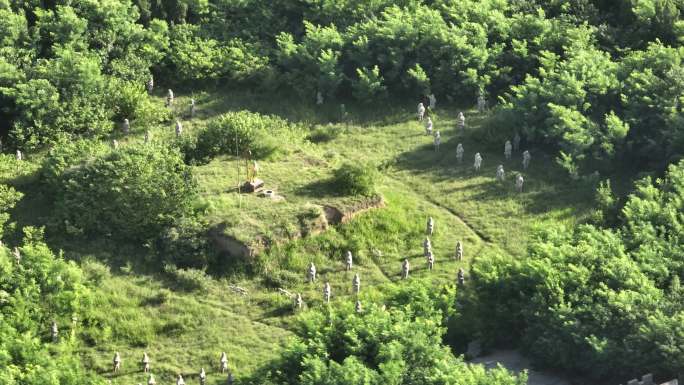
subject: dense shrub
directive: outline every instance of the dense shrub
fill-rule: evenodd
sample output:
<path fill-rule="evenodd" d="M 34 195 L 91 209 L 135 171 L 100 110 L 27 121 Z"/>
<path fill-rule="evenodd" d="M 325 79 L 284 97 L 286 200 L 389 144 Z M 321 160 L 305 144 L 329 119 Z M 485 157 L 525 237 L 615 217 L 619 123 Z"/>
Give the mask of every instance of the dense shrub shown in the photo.
<path fill-rule="evenodd" d="M 207 232 L 207 224 L 192 216 L 177 219 L 173 225 L 164 230 L 155 242 L 155 250 L 157 254 L 164 263 L 171 264 L 181 268 L 206 268 L 215 262 L 215 253 L 210 244 Z"/>
<path fill-rule="evenodd" d="M 54 255 L 40 239 L 40 232 L 33 229 L 27 229 L 27 234 L 20 248 L 21 260 L 18 264 L 9 248 L 0 246 L 0 332 L 0 383 L 6 384 L 49 385 L 69 385 L 104 384 L 104 380 L 95 377 L 85 371 L 76 349 L 77 345 L 70 340 L 69 334 L 73 327 L 72 317 L 83 320 L 88 318 L 88 304 L 92 294 L 85 284 L 82 272 L 74 263 L 66 262 L 59 256 Z M 58 343 L 51 342 L 46 332 L 54 319 L 61 331 Z"/>
<path fill-rule="evenodd" d="M 150 68 L 159 63 L 166 54 L 168 46 L 168 29 L 165 23 L 151 21 L 146 28 L 136 22 L 139 15 L 136 7 L 129 2 L 111 0 L 99 2 L 79 1 L 56 5 L 37 3 L 20 6 L 3 0 L 0 4 L 2 40 L 0 44 L 0 67 L 12 74 L 0 76 L 0 96 L 3 118 L 9 122 L 9 136 L 14 146 L 30 149 L 52 142 L 59 134 L 68 133 L 72 135 L 98 137 L 109 133 L 114 127 L 113 123 L 131 114 L 142 117 L 133 110 L 130 97 L 122 104 L 121 91 L 128 87 L 140 88 L 150 76 Z"/>
<path fill-rule="evenodd" d="M 70 48 L 57 49 L 54 59 L 38 62 L 32 73 L 34 77 L 3 90 L 14 102 L 14 123 L 9 135 L 15 144 L 24 148 L 33 148 L 48 143 L 57 138 L 60 133 L 99 137 L 111 132 L 114 126 L 112 122 L 113 115 L 107 99 L 112 89 L 100 66 L 98 57 L 93 53 L 78 52 Z"/>
<path fill-rule="evenodd" d="M 8 211 L 11 210 L 22 197 L 23 195 L 22 193 L 17 191 L 12 187 L 4 184 L 0 184 L 0 240 L 2 239 L 4 232 L 5 227 L 10 217 Z"/>
<path fill-rule="evenodd" d="M 114 79 L 111 84 L 110 102 L 114 121 L 119 123 L 128 118 L 133 129 L 142 127 L 146 127 L 166 121 L 170 118 L 170 113 L 169 109 L 162 106 L 153 104 L 144 87 L 144 83 L 130 83 L 121 81 Z"/>
<path fill-rule="evenodd" d="M 33 148 L 53 141 L 59 133 L 99 137 L 108 134 L 122 118 L 136 118 L 136 128 L 161 119 L 140 90 L 152 70 L 165 82 L 219 80 L 273 88 L 281 86 L 313 102 L 318 91 L 328 99 L 351 96 L 363 102 L 386 93 L 414 95 L 433 91 L 439 99 L 473 105 L 478 92 L 484 91 L 492 105 L 503 95 L 505 130 L 525 131 L 530 141 L 558 147 L 560 163 L 575 176 L 598 169 L 610 169 L 623 154 L 654 162 L 661 168 L 682 154 L 682 96 L 681 45 L 684 39 L 683 5 L 671 0 L 619 1 L 615 4 L 594 0 L 574 2 L 469 0 L 459 2 L 406 0 L 398 1 L 316 0 L 315 6 L 278 0 L 267 4 L 259 1 L 175 0 L 167 4 L 140 0 L 133 3 L 114 0 L 99 2 L 77 1 L 55 7 L 40 3 L 19 7 L 3 0 L 0 49 L 0 101 L 14 147 Z"/>
<path fill-rule="evenodd" d="M 166 264 L 164 267 L 164 272 L 170 276 L 176 286 L 181 290 L 188 291 L 197 291 L 205 293 L 209 290 L 210 278 L 203 270 L 191 268 L 178 268 L 171 264 Z"/>
<path fill-rule="evenodd" d="M 59 226 L 73 234 L 95 234 L 139 241 L 155 238 L 159 233 L 174 223 L 175 220 L 189 214 L 196 191 L 196 185 L 190 168 L 184 164 L 180 155 L 177 151 L 161 146 L 147 145 L 143 146 L 127 146 L 91 159 L 86 159 L 61 173 L 56 191 L 56 215 L 59 220 Z"/>
<path fill-rule="evenodd" d="M 420 95 L 425 95 L 431 93 L 430 82 L 430 78 L 420 64 L 416 63 L 415 65 L 407 70 L 406 75 L 404 82 L 405 85 L 412 93 Z"/>
<path fill-rule="evenodd" d="M 29 175 L 33 173 L 35 169 L 33 164 L 23 161 L 17 161 L 14 156 L 0 154 L 0 241 L 3 240 L 3 236 L 11 233 L 16 225 L 16 222 L 10 222 L 10 212 L 23 197 L 25 195 L 10 184 L 16 178 L 23 175 Z"/>
<path fill-rule="evenodd" d="M 466 364 L 462 359 L 454 357 L 448 348 L 442 345 L 444 328 L 439 326 L 447 315 L 443 313 L 436 295 L 429 294 L 440 291 L 413 284 L 389 295 L 390 308 L 385 310 L 367 301 L 362 314 L 354 312 L 350 303 L 342 304 L 338 307 L 326 307 L 309 312 L 302 316 L 296 329 L 297 337 L 285 350 L 281 356 L 251 378 L 251 384 L 312 384 L 345 385 L 390 383 L 395 384 L 429 385 L 445 383 L 515 385 L 525 384 L 527 380 L 524 374 L 517 377 L 500 368 L 487 371 L 483 366 Z M 445 302 L 453 304 L 453 296 L 446 295 L 452 300 Z"/>
<path fill-rule="evenodd" d="M 204 163 L 219 155 L 235 155 L 244 156 L 247 150 L 250 150 L 252 159 L 261 159 L 272 155 L 277 151 L 286 149 L 283 140 L 289 136 L 294 127 L 284 120 L 274 116 L 268 116 L 246 111 L 226 113 L 212 120 L 207 127 L 199 132 L 196 139 L 188 140 L 182 145 L 186 153 L 186 159 L 193 160 L 197 162 Z"/>
<path fill-rule="evenodd" d="M 684 339 L 680 323 L 684 314 L 680 281 L 684 273 L 682 241 L 681 205 L 684 195 L 684 162 L 670 168 L 666 177 L 654 184 L 649 178 L 639 182 L 634 193 L 627 200 L 619 218 L 618 230 L 602 229 L 587 224 L 571 229 L 560 226 L 540 230 L 534 236 L 525 258 L 502 257 L 478 259 L 473 267 L 472 293 L 474 300 L 462 311 L 476 314 L 478 329 L 492 341 L 519 342 L 538 362 L 551 367 L 581 371 L 597 378 L 637 376 L 643 367 L 665 376 L 676 376 L 684 366 L 681 349 Z M 605 183 L 601 195 L 602 206 L 614 207 Z"/>
<path fill-rule="evenodd" d="M 386 96 L 386 86 L 383 84 L 384 80 L 380 73 L 379 67 L 376 64 L 372 69 L 362 68 L 357 68 L 357 72 L 358 78 L 352 83 L 353 93 L 355 98 L 361 101 L 369 102 L 382 97 Z"/>
<path fill-rule="evenodd" d="M 306 139 L 313 143 L 323 143 L 331 141 L 335 139 L 339 135 L 341 130 L 332 126 L 325 126 L 321 127 L 318 127 L 312 130 L 306 137 Z"/>
<path fill-rule="evenodd" d="M 62 181 L 63 175 L 67 170 L 80 167 L 82 163 L 90 162 L 97 158 L 103 157 L 110 152 L 110 147 L 101 141 L 95 140 L 88 140 L 82 139 L 73 141 L 65 139 L 60 139 L 49 151 L 47 156 L 44 159 L 41 166 L 41 176 L 43 180 L 48 186 L 49 189 L 58 189 Z"/>
<path fill-rule="evenodd" d="M 341 54 L 340 49 L 343 43 L 342 35 L 333 24 L 329 26 L 321 26 L 304 21 L 305 35 L 300 43 L 295 43 L 295 37 L 290 32 L 281 32 L 276 39 L 277 46 L 276 57 L 276 63 L 283 73 L 283 81 L 303 97 L 309 97 L 313 99 L 317 92 L 329 97 L 334 96 L 338 87 L 344 78 L 340 63 Z"/>
<path fill-rule="evenodd" d="M 682 216 L 684 197 L 684 160 L 670 166 L 664 178 L 654 180 L 650 177 L 639 181 L 635 189 L 626 201 L 621 214 L 622 237 L 627 249 L 643 271 L 661 287 L 667 285 L 674 276 L 684 277 L 684 220 Z"/>
<path fill-rule="evenodd" d="M 522 85 L 511 87 L 513 94 L 504 106 L 503 110 L 510 122 L 526 136 L 528 140 L 549 145 L 557 148 L 567 155 L 563 165 L 572 172 L 573 162 L 592 164 L 602 160 L 611 161 L 623 142 L 629 128 L 614 113 L 618 92 L 617 64 L 611 60 L 610 56 L 591 46 L 591 36 L 588 31 L 584 36 L 565 48 L 566 59 L 562 60 L 560 56 L 550 52 L 542 52 L 540 73 L 539 77 L 528 76 Z"/>
<path fill-rule="evenodd" d="M 650 44 L 646 50 L 632 52 L 624 58 L 620 66 L 619 75 L 622 82 L 621 101 L 624 111 L 622 115 L 629 128 L 627 139 L 629 150 L 627 156 L 654 162 L 659 166 L 680 159 L 684 154 L 684 115 L 682 109 L 684 105 L 684 48 L 667 47 L 658 42 Z"/>
<path fill-rule="evenodd" d="M 198 33 L 199 26 L 190 24 L 182 24 L 174 27 L 171 31 L 171 47 L 168 59 L 175 72 L 185 79 L 191 80 L 214 79 L 222 75 L 223 58 L 224 52 L 220 42 L 214 39 L 200 37 Z"/>
<path fill-rule="evenodd" d="M 362 195 L 369 196 L 375 194 L 380 173 L 378 172 L 377 168 L 369 164 L 359 164 L 347 163 L 336 169 L 334 175 L 333 182 L 333 186 L 338 193 L 350 195 Z"/>
<path fill-rule="evenodd" d="M 536 75 L 529 74 L 520 85 L 513 85 L 499 113 L 502 122 L 506 122 L 504 130 L 522 131 L 529 141 L 555 148 L 560 151 L 559 162 L 574 177 L 598 170 L 611 172 L 617 161 L 634 159 L 650 161 L 663 168 L 664 164 L 681 156 L 684 139 L 680 134 L 683 122 L 681 118 L 681 96 L 684 92 L 684 78 L 681 64 L 684 50 L 665 46 L 658 42 L 652 43 L 645 51 L 632 51 L 618 62 L 595 44 L 595 31 L 586 27 L 566 30 L 575 37 L 574 43 L 566 42 L 558 52 L 543 50 L 539 53 L 540 64 Z"/>
<path fill-rule="evenodd" d="M 97 260 L 93 259 L 86 259 L 80 262 L 81 268 L 85 276 L 89 282 L 96 286 L 100 285 L 107 279 L 111 277 L 111 274 L 109 266 Z"/>
<path fill-rule="evenodd" d="M 619 217 L 622 200 L 617 196 L 615 194 L 612 188 L 610 179 L 598 182 L 600 183 L 596 188 L 595 199 L 596 209 L 593 210 L 592 215 L 593 224 L 602 225 L 608 227 L 613 227 L 619 225 Z"/>
<path fill-rule="evenodd" d="M 225 50 L 223 68 L 224 74 L 228 79 L 236 82 L 257 81 L 264 81 L 264 79 L 270 71 L 269 58 L 260 54 L 261 49 L 257 44 L 243 41 L 239 39 L 233 39 L 227 43 Z"/>
<path fill-rule="evenodd" d="M 267 70 L 269 59 L 259 53 L 260 49 L 258 42 L 248 43 L 238 38 L 226 39 L 216 39 L 203 32 L 200 25 L 186 24 L 173 26 L 170 32 L 170 49 L 167 57 L 168 69 L 173 75 L 185 80 L 197 81 L 210 80 L 222 78 L 238 81 L 253 80 L 263 74 Z"/>
<path fill-rule="evenodd" d="M 364 102 L 389 92 L 412 95 L 434 92 L 439 99 L 473 105 L 478 92 L 484 91 L 493 106 L 497 100 L 505 100 L 496 132 L 522 131 L 530 144 L 543 144 L 559 151 L 558 161 L 574 178 L 595 171 L 610 171 L 624 156 L 653 161 L 661 168 L 681 155 L 684 139 L 679 133 L 684 125 L 681 109 L 682 102 L 681 47 L 684 25 L 679 19 L 683 6 L 661 0 L 643 1 L 633 6 L 624 0 L 615 10 L 598 0 L 568 3 L 533 1 L 465 1 L 458 3 L 413 1 L 360 3 L 355 1 L 333 2 L 323 0 L 311 9 L 300 4 L 286 4 L 265 8 L 256 2 L 221 4 L 240 20 L 241 30 L 226 14 L 212 20 L 211 27 L 197 29 L 198 38 L 217 38 L 227 28 L 246 43 L 259 42 L 259 52 L 269 53 L 268 83 L 278 78 L 279 84 L 312 101 L 317 91 L 327 97 L 351 96 Z M 268 27 L 254 28 L 255 20 L 265 21 Z M 265 36 L 277 36 L 274 43 Z"/>

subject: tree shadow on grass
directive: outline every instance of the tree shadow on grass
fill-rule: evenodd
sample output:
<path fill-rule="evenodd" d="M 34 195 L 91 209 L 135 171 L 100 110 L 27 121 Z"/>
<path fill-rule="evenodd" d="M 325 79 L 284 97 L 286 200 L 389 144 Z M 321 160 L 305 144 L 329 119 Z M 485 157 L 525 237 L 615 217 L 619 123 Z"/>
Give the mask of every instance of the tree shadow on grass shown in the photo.
<path fill-rule="evenodd" d="M 287 304 L 285 303 L 280 305 L 273 309 L 263 313 L 263 316 L 256 320 L 260 322 L 264 322 L 271 318 L 279 318 L 293 314 L 294 310 L 293 306 L 294 302 L 294 298 L 292 304 Z"/>
<path fill-rule="evenodd" d="M 331 178 L 315 181 L 298 187 L 294 190 L 295 194 L 303 197 L 314 198 L 337 197 L 344 196 L 338 192 L 335 186 L 334 180 Z"/>
<path fill-rule="evenodd" d="M 20 186 L 17 190 L 25 194 L 22 198 L 10 212 L 10 222 L 15 222 L 17 228 L 29 226 L 38 227 L 45 226 L 50 219 L 50 215 L 53 210 L 54 199 L 49 192 L 41 190 L 37 182 L 29 185 Z M 19 234 L 15 234 L 14 238 L 22 236 Z M 12 239 L 15 241 L 19 241 L 19 239 Z"/>
<path fill-rule="evenodd" d="M 292 93 L 280 92 L 269 93 L 264 91 L 238 90 L 228 90 L 218 87 L 212 90 L 202 89 L 210 94 L 213 99 L 209 101 L 200 99 L 198 103 L 198 117 L 209 119 L 224 113 L 231 111 L 247 110 L 264 114 L 275 115 L 292 122 L 311 125 L 315 124 L 344 123 L 361 125 L 386 126 L 400 123 L 414 117 L 415 106 L 407 98 L 382 100 L 372 103 L 359 103 L 352 100 L 339 100 L 327 101 L 322 105 L 316 105 L 314 100 L 304 100 L 300 97 Z M 180 99 L 193 94 L 192 89 L 178 89 L 177 94 Z M 345 105 L 345 114 L 341 108 L 341 104 Z"/>
<path fill-rule="evenodd" d="M 593 185 L 588 183 L 579 183 L 575 186 L 558 183 L 548 183 L 544 181 L 530 180 L 529 175 L 524 176 L 526 181 L 522 192 L 518 192 L 514 184 L 516 173 L 509 173 L 504 182 L 496 181 L 492 176 L 492 180 L 466 186 L 457 187 L 444 190 L 444 194 L 451 194 L 469 190 L 468 199 L 485 203 L 490 203 L 496 201 L 514 199 L 524 203 L 525 212 L 533 214 L 540 214 L 564 207 L 588 207 L 593 200 Z M 567 213 L 568 217 L 572 213 Z"/>
<path fill-rule="evenodd" d="M 494 152 L 490 145 L 481 143 L 466 136 L 459 135 L 447 138 L 446 139 L 443 134 L 442 141 L 439 151 L 435 151 L 431 138 L 427 138 L 425 143 L 407 152 L 401 154 L 395 158 L 392 164 L 398 169 L 418 174 L 431 173 L 431 178 L 434 182 L 448 179 L 452 179 L 455 170 L 461 170 L 475 174 L 472 169 L 474 155 L 478 152 L 482 154 L 483 158 L 483 168 L 495 161 L 497 157 L 489 156 Z M 459 143 L 463 145 L 464 151 L 462 162 L 459 163 L 456 156 L 456 150 Z"/>
<path fill-rule="evenodd" d="M 21 230 L 26 227 L 44 228 L 44 241 L 53 252 L 63 251 L 67 259 L 79 262 L 86 259 L 94 259 L 108 266 L 113 274 L 135 274 L 150 275 L 162 281 L 169 278 L 163 270 L 164 261 L 155 252 L 151 245 L 154 241 L 146 243 L 124 239 L 118 239 L 102 235 L 68 234 L 62 225 L 57 222 L 54 216 L 54 197 L 52 192 L 46 189 L 37 176 L 32 174 L 22 176 L 8 181 L 25 195 L 10 212 L 10 221 L 15 223 L 3 239 L 11 245 L 22 244 L 24 236 Z M 238 274 L 251 274 L 247 266 L 210 249 L 218 255 L 212 259 L 207 268 L 207 274 L 213 277 L 220 277 Z M 167 285 L 169 289 L 178 290 L 171 279 Z"/>
<path fill-rule="evenodd" d="M 92 256 L 101 261 L 106 262 L 113 268 L 119 268 L 129 263 L 142 260 L 141 256 L 145 254 L 146 250 L 143 246 L 124 241 L 117 241 L 111 238 L 100 236 L 74 235 L 66 234 L 62 226 L 58 225 L 54 216 L 55 206 L 54 192 L 49 190 L 41 181 L 37 173 L 27 175 L 22 175 L 7 182 L 14 186 L 25 195 L 10 212 L 10 222 L 16 223 L 14 231 L 10 234 L 6 234 L 6 240 L 19 245 L 24 237 L 20 230 L 28 226 L 45 229 L 45 241 L 52 251 L 64 250 L 69 259 L 79 260 L 83 258 Z M 140 268 L 144 268 L 146 264 L 140 262 Z"/>
<path fill-rule="evenodd" d="M 398 171 L 403 171 L 422 179 L 421 183 L 440 184 L 459 179 L 466 181 L 476 178 L 489 177 L 489 181 L 479 183 L 467 182 L 467 186 L 445 188 L 441 193 L 450 194 L 467 189 L 476 191 L 467 195 L 469 199 L 485 202 L 518 196 L 527 202 L 524 207 L 527 212 L 537 214 L 560 208 L 584 206 L 593 201 L 594 185 L 588 182 L 571 182 L 566 173 L 555 161 L 555 156 L 546 153 L 541 149 L 531 148 L 533 156 L 529 170 L 522 170 L 521 151 L 515 152 L 511 160 L 506 160 L 503 154 L 503 146 L 496 148 L 489 144 L 480 142 L 468 135 L 458 135 L 443 142 L 439 152 L 430 151 L 431 146 L 425 145 L 400 154 L 391 165 Z M 483 158 L 483 168 L 477 173 L 473 168 L 473 157 L 476 152 L 480 152 Z M 500 183 L 495 180 L 496 168 L 501 163 L 506 171 L 506 182 Z M 519 173 L 523 175 L 525 182 L 522 195 L 517 192 L 514 185 L 515 177 Z M 464 147 L 463 161 L 458 163 L 456 157 L 456 146 L 461 142 Z"/>

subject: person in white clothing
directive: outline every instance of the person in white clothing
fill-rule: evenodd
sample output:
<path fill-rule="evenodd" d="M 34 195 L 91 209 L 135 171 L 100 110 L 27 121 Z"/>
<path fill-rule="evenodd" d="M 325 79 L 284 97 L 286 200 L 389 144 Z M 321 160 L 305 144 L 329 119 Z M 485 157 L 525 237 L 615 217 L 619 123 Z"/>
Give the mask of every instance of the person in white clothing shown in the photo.
<path fill-rule="evenodd" d="M 479 152 L 475 154 L 474 159 L 474 169 L 477 171 L 479 171 L 481 167 L 482 161 L 482 157 Z"/>
<path fill-rule="evenodd" d="M 430 117 L 428 117 L 426 122 L 425 125 L 426 135 L 432 135 L 433 129 L 433 123 Z"/>

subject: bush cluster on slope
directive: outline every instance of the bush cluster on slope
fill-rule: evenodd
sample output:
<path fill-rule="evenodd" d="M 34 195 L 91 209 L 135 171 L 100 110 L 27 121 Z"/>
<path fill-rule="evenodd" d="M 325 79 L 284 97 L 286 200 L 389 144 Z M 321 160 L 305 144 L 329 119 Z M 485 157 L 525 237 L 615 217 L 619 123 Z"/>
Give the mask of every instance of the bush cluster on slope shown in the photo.
<path fill-rule="evenodd" d="M 92 293 L 85 285 L 82 271 L 72 262 L 66 262 L 59 256 L 54 255 L 42 241 L 35 229 L 27 229 L 23 245 L 18 248 L 21 257 L 18 263 L 15 253 L 5 246 L 0 246 L 0 365 L 0 383 L 36 385 L 76 385 L 105 384 L 104 380 L 86 372 L 78 356 L 75 336 L 79 331 L 79 325 L 87 316 L 87 311 Z M 57 323 L 60 333 L 57 341 L 52 341 L 49 331 L 53 321 Z"/>
<path fill-rule="evenodd" d="M 69 145 L 55 149 L 46 160 L 44 169 L 56 197 L 55 212 L 59 227 L 72 234 L 94 234 L 128 240 L 143 241 L 155 238 L 178 219 L 191 214 L 193 201 L 196 194 L 196 183 L 193 178 L 191 168 L 184 164 L 180 153 L 170 147 L 151 145 L 128 146 L 112 151 L 101 151 L 98 145 L 92 145 L 91 158 L 78 151 L 71 153 Z"/>
<path fill-rule="evenodd" d="M 388 294 L 389 309 L 385 309 L 373 304 L 367 304 L 361 314 L 353 310 L 351 303 L 308 312 L 301 317 L 296 339 L 289 346 L 280 358 L 273 362 L 263 372 L 255 374 L 252 384 L 321 385 L 394 384 L 431 385 L 453 383 L 472 385 L 479 384 L 518 385 L 527 384 L 526 375 L 515 376 L 500 368 L 487 371 L 481 365 L 468 365 L 460 358 L 455 357 L 441 342 L 446 329 L 442 325 L 454 312 L 452 306 L 455 293 L 452 287 L 438 290 L 417 281 Z"/>
<path fill-rule="evenodd" d="M 525 259 L 503 257 L 478 260 L 473 267 L 472 314 L 479 314 L 478 321 L 490 341 L 518 341 L 540 362 L 548 366 L 580 371 L 596 377 L 622 378 L 640 375 L 634 371 L 647 369 L 667 376 L 676 376 L 684 366 L 682 358 L 684 306 L 681 280 L 684 275 L 682 240 L 681 202 L 684 197 L 684 162 L 670 167 L 666 177 L 654 184 L 650 178 L 640 181 L 624 206 L 617 229 L 605 229 L 590 225 L 582 225 L 572 229 L 561 227 L 542 230 L 536 234 Z"/>

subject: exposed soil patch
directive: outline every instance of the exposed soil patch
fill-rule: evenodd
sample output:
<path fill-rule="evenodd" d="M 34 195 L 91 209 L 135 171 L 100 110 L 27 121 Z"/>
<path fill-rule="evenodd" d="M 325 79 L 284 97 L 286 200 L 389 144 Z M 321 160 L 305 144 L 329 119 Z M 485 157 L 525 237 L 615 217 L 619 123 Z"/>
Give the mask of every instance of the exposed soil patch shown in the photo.
<path fill-rule="evenodd" d="M 220 251 L 225 252 L 234 257 L 245 258 L 252 258 L 267 248 L 267 242 L 263 239 L 256 239 L 248 244 L 228 235 L 225 233 L 226 225 L 224 224 L 220 224 L 209 231 L 209 237 Z"/>
<path fill-rule="evenodd" d="M 339 207 L 324 205 L 323 208 L 328 223 L 333 225 L 346 223 L 355 217 L 371 209 L 380 208 L 384 207 L 386 204 L 382 196 L 377 195 L 366 200 L 343 207 Z"/>

